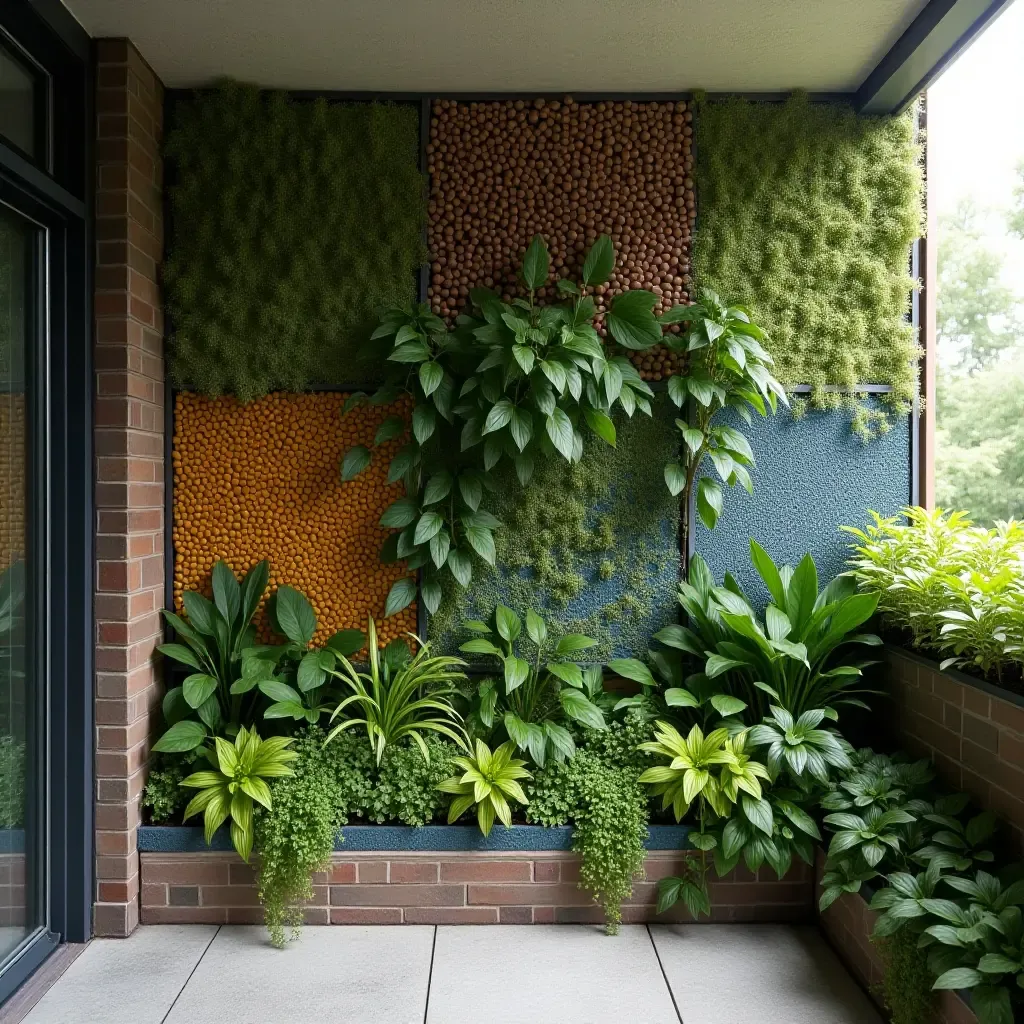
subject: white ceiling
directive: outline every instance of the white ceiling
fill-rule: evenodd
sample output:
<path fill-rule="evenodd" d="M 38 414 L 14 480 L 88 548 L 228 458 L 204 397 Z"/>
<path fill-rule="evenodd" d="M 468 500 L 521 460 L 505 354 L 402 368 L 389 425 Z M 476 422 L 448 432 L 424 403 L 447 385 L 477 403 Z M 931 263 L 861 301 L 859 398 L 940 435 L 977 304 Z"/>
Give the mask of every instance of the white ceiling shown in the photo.
<path fill-rule="evenodd" d="M 644 92 L 704 89 L 711 91 L 777 91 L 799 87 L 814 91 L 853 91 L 926 4 L 926 0 L 63 0 L 92 37 L 128 36 L 169 87 L 198 86 L 225 75 L 264 86 L 302 89 L 428 92 L 515 91 Z"/>

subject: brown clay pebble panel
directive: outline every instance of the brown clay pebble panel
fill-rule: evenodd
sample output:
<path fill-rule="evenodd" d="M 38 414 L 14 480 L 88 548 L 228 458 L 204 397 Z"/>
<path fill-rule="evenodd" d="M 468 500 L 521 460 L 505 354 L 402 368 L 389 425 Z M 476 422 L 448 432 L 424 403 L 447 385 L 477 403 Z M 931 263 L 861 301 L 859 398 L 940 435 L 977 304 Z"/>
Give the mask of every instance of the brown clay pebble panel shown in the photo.
<path fill-rule="evenodd" d="M 551 250 L 553 271 L 558 276 L 576 276 L 588 247 L 604 232 L 613 238 L 618 258 L 615 275 L 596 294 L 599 316 L 616 294 L 631 288 L 647 288 L 659 296 L 658 312 L 689 300 L 691 239 L 696 211 L 693 187 L 692 114 L 686 102 L 612 102 L 578 103 L 567 97 L 561 100 L 478 102 L 435 101 L 427 149 L 431 186 L 428 239 L 432 262 L 429 299 L 435 313 L 451 319 L 465 307 L 470 288 L 481 285 L 500 291 L 507 300 L 517 294 L 516 271 L 523 253 L 535 233 L 543 235 Z M 678 367 L 678 357 L 662 349 L 630 355 L 645 377 L 658 381 Z M 554 287 L 540 291 L 542 298 L 554 298 Z"/>
<path fill-rule="evenodd" d="M 351 482 L 340 482 L 339 461 L 351 446 L 362 443 L 372 448 L 374 435 L 383 418 L 404 408 L 363 405 L 341 417 L 344 393 L 290 394 L 276 393 L 244 405 L 229 397 L 213 399 L 183 393 L 176 397 L 173 455 L 174 483 L 175 607 L 180 611 L 183 590 L 208 588 L 212 563 L 222 558 L 240 575 L 265 557 L 272 563 L 268 594 L 285 582 L 304 592 L 319 618 L 314 642 L 321 645 L 339 628 L 366 628 L 368 614 L 375 616 L 384 641 L 416 629 L 415 605 L 388 619 L 383 619 L 384 602 L 393 582 L 405 573 L 404 565 L 381 565 L 377 554 L 388 532 L 377 524 L 384 509 L 402 494 L 401 484 L 387 485 L 387 464 L 404 438 L 385 443 L 375 453 L 372 464 Z M 268 637 L 263 611 L 258 616 L 262 638 Z"/>

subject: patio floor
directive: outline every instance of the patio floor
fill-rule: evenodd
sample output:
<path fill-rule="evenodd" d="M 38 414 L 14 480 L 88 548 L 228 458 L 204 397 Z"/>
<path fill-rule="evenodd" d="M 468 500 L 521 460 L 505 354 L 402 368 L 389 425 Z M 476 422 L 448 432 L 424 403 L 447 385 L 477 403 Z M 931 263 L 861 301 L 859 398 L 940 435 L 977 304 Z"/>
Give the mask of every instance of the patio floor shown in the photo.
<path fill-rule="evenodd" d="M 27 1024 L 306 1024 L 316 1021 L 403 1024 L 548 1024 L 623 1022 L 649 1024 L 881 1024 L 881 1019 L 815 928 L 764 925 L 629 926 L 615 939 L 590 926 L 494 926 L 310 927 L 283 952 L 271 948 L 261 927 L 174 926 L 142 927 L 128 940 L 94 940 L 25 1018 Z"/>

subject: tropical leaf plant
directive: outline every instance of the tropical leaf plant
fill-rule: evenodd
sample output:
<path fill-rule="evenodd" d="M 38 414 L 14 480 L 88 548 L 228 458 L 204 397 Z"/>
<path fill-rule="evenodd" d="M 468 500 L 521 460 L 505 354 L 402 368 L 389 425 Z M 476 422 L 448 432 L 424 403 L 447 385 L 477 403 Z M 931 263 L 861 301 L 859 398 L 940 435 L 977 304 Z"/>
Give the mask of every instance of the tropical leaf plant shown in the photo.
<path fill-rule="evenodd" d="M 768 745 L 767 765 L 773 779 L 785 770 L 798 783 L 807 775 L 821 784 L 828 784 L 831 768 L 848 769 L 852 764 L 841 739 L 835 732 L 819 727 L 826 715 L 822 709 L 806 711 L 796 719 L 787 710 L 773 705 L 770 709 L 770 717 L 751 730 L 750 741 L 753 746 Z"/>
<path fill-rule="evenodd" d="M 685 418 L 676 419 L 682 442 L 680 459 L 665 466 L 665 482 L 673 495 L 682 495 L 683 535 L 689 537 L 691 497 L 696 483 L 696 511 L 707 529 L 714 529 L 723 507 L 723 486 L 741 485 L 752 494 L 753 485 L 749 470 L 755 463 L 749 441 L 739 429 L 723 421 L 727 412 L 734 412 L 749 425 L 754 411 L 763 416 L 775 413 L 779 402 L 788 407 L 786 391 L 771 373 L 772 358 L 761 344 L 766 338 L 746 307 L 724 303 L 713 290 L 703 289 L 694 305 L 674 307 L 658 319 L 665 324 L 684 323 L 688 328 L 678 335 L 666 334 L 668 348 L 687 353 L 687 373 L 668 378 L 668 394 Z M 713 474 L 699 475 L 706 464 L 713 466 Z"/>
<path fill-rule="evenodd" d="M 712 680 L 723 676 L 730 692 L 765 716 L 773 703 L 796 717 L 821 708 L 829 718 L 837 718 L 837 708 L 844 705 L 866 706 L 859 696 L 873 692 L 860 686 L 863 669 L 874 662 L 853 659 L 850 645 L 878 646 L 881 642 L 874 634 L 854 632 L 874 614 L 878 596 L 857 594 L 854 582 L 845 576 L 835 579 L 819 592 L 816 567 L 810 555 L 805 555 L 796 568 L 778 567 L 755 540 L 750 541 L 751 558 L 771 599 L 760 617 L 735 580 L 727 575 L 723 586 L 717 586 L 705 562 L 697 555 L 691 562 L 688 580 L 680 584 L 679 601 L 687 616 L 687 625 L 662 630 L 657 639 L 704 661 L 704 673 Z"/>
<path fill-rule="evenodd" d="M 403 640 L 393 641 L 381 652 L 378 648 L 376 625 L 372 617 L 367 621 L 368 663 L 365 671 L 357 670 L 345 655 L 337 655 L 338 667 L 327 670 L 349 694 L 338 703 L 331 715 L 331 721 L 342 719 L 328 732 L 327 743 L 344 731 L 360 726 L 365 729 L 378 767 L 387 748 L 408 739 L 417 745 L 425 761 L 429 762 L 429 752 L 423 737 L 425 733 L 440 734 L 465 748 L 466 741 L 461 719 L 451 701 L 457 684 L 465 678 L 463 660 L 448 656 L 431 656 L 429 644 L 410 634 L 411 638 L 419 647 L 414 656 Z"/>
<path fill-rule="evenodd" d="M 253 715 L 244 713 L 242 695 L 231 691 L 232 684 L 241 677 L 242 652 L 254 644 L 256 633 L 252 620 L 266 589 L 269 578 L 269 562 L 265 560 L 253 567 L 239 583 L 230 567 L 223 561 L 217 561 L 212 570 L 213 602 L 194 590 L 183 593 L 184 618 L 166 610 L 162 613 L 177 635 L 177 642 L 160 645 L 158 651 L 192 670 L 180 685 L 172 687 L 165 694 L 162 707 L 164 717 L 169 727 L 153 746 L 155 752 L 184 753 L 202 746 L 211 735 L 223 734 L 233 738 L 242 724 L 252 721 Z"/>
<path fill-rule="evenodd" d="M 525 614 L 525 638 L 523 621 L 514 611 L 499 603 L 489 621 L 469 620 L 462 625 L 475 636 L 461 645 L 461 652 L 496 659 L 501 664 L 501 678 L 483 680 L 474 698 L 472 716 L 485 730 L 500 729 L 519 750 L 526 751 L 540 768 L 551 757 L 562 761 L 575 755 L 575 741 L 567 726 L 573 723 L 599 730 L 606 728 L 600 670 L 578 664 L 573 657 L 597 645 L 597 640 L 580 634 L 566 634 L 557 638 L 551 637 L 543 617 L 531 608 Z M 522 641 L 528 639 L 532 653 L 527 658 Z"/>
<path fill-rule="evenodd" d="M 252 852 L 254 804 L 260 804 L 269 811 L 272 806 L 271 792 L 265 780 L 295 774 L 289 765 L 298 755 L 287 748 L 294 742 L 292 737 L 273 737 L 263 740 L 254 729 L 250 731 L 243 726 L 238 730 L 233 743 L 221 737 L 214 737 L 214 747 L 206 752 L 213 769 L 194 773 L 182 780 L 182 786 L 199 790 L 186 807 L 184 820 L 203 812 L 205 840 L 208 846 L 217 830 L 229 817 L 232 842 L 236 851 L 247 863 Z"/>
<path fill-rule="evenodd" d="M 411 396 L 413 408 L 408 423 L 395 415 L 373 447 L 400 436 L 408 438 L 388 464 L 388 480 L 403 483 L 406 493 L 383 513 L 380 525 L 393 529 L 380 554 L 386 563 L 404 559 L 410 570 L 420 570 L 420 597 L 429 612 L 437 611 L 445 579 L 462 589 L 469 585 L 477 562 L 495 564 L 494 533 L 502 524 L 486 510 L 486 493 L 495 486 L 493 471 L 502 462 L 512 462 L 521 485 L 527 486 L 539 460 L 557 458 L 576 463 L 582 458 L 584 436 L 592 435 L 613 446 L 618 438 L 614 416 L 651 415 L 652 392 L 627 357 L 607 351 L 595 328 L 595 290 L 606 283 L 614 270 L 615 256 L 610 238 L 602 235 L 588 253 L 578 282 L 563 278 L 554 283 L 561 302 L 545 305 L 538 302 L 538 292 L 552 283 L 550 257 L 543 239 L 536 235 L 525 255 L 520 274 L 525 296 L 508 303 L 488 288 L 472 288 L 469 307 L 451 329 L 425 305 L 387 310 L 370 343 L 390 342 L 391 379 L 371 397 L 357 391 L 346 401 L 345 412 L 361 402 L 390 403 L 402 395 Z M 661 342 L 663 328 L 653 311 L 657 298 L 652 292 L 633 290 L 615 297 L 604 319 L 612 340 L 624 349 L 643 350 Z M 414 581 L 407 576 L 394 584 L 385 607 L 389 616 L 407 605 L 417 596 Z M 362 445 L 344 455 L 341 476 L 349 480 L 371 463 L 374 452 Z"/>
<path fill-rule="evenodd" d="M 864 593 L 876 596 L 883 621 L 891 628 L 908 632 L 914 644 L 938 654 L 941 668 L 957 667 L 1002 683 L 1008 670 L 1011 676 L 1021 673 L 1024 657 L 1024 524 L 1013 520 L 997 523 L 991 530 L 973 525 L 966 513 L 907 507 L 897 516 L 885 518 L 871 511 L 872 522 L 864 529 L 843 527 L 855 540 L 850 572 Z"/>
<path fill-rule="evenodd" d="M 533 778 L 524 766 L 526 762 L 513 757 L 515 746 L 511 741 L 504 743 L 492 752 L 481 739 L 476 739 L 473 755 L 455 757 L 453 762 L 463 769 L 463 774 L 442 781 L 437 789 L 455 796 L 449 807 L 448 823 L 452 824 L 468 810 L 475 807 L 478 824 L 484 836 L 488 836 L 496 817 L 508 828 L 512 824 L 510 802 L 525 805 L 529 803 L 519 780 Z"/>

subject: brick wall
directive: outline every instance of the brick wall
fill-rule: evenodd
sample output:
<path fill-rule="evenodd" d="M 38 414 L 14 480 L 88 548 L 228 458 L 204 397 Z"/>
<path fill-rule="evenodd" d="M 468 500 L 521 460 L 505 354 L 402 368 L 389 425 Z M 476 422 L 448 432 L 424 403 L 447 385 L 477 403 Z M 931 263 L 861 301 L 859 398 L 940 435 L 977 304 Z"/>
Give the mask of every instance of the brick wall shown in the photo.
<path fill-rule="evenodd" d="M 153 653 L 161 632 L 159 610 L 163 604 L 163 452 L 164 396 L 163 329 L 157 270 L 163 247 L 161 180 L 162 85 L 128 40 L 97 41 L 96 350 L 97 392 L 95 422 L 97 535 L 96 654 L 96 897 L 93 928 L 98 935 L 128 935 L 138 923 L 139 878 L 136 833 L 150 727 L 150 712 L 161 696 Z"/>
<path fill-rule="evenodd" d="M 883 964 L 877 949 L 870 940 L 877 915 L 869 909 L 866 901 L 858 894 L 846 893 L 820 915 L 819 922 L 829 941 L 850 972 L 884 1010 L 884 1002 L 881 995 Z M 935 1017 L 929 1024 L 977 1024 L 977 1018 L 955 992 L 945 991 L 937 994 Z M 825 858 L 819 853 L 817 872 L 819 882 Z"/>
<path fill-rule="evenodd" d="M 890 688 L 896 712 L 895 719 L 898 743 L 916 755 L 933 757 L 938 773 L 952 787 L 972 793 L 983 806 L 996 812 L 1010 824 L 1016 852 L 1024 854 L 1024 701 L 1008 693 L 1003 698 L 951 673 L 941 673 L 933 662 L 891 648 L 887 654 Z"/>
<path fill-rule="evenodd" d="M 602 923 L 602 911 L 578 885 L 579 858 L 563 852 L 481 853 L 425 853 L 335 853 L 330 869 L 314 877 L 314 897 L 305 913 L 309 924 Z M 263 920 L 255 889 L 253 871 L 233 853 L 141 854 L 143 923 L 253 923 Z M 813 871 L 801 863 L 781 882 L 767 867 L 755 876 L 743 868 L 711 884 L 712 921 L 809 921 L 813 919 Z M 679 872 L 681 854 L 672 850 L 648 854 L 645 880 L 635 882 L 633 895 L 623 908 L 623 922 L 688 920 L 682 905 L 664 915 L 654 915 L 657 880 Z"/>

